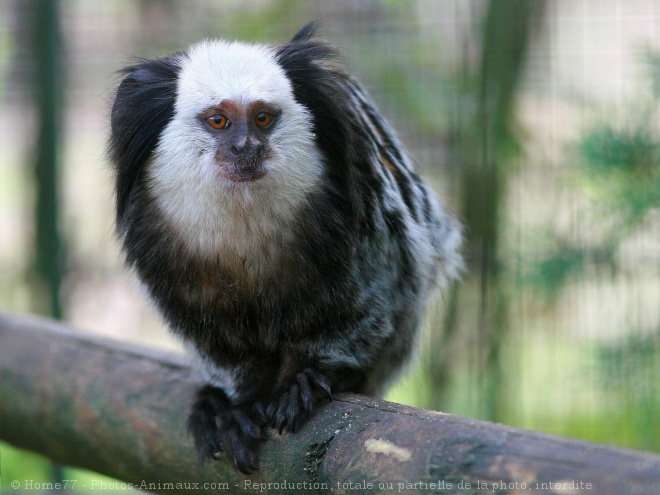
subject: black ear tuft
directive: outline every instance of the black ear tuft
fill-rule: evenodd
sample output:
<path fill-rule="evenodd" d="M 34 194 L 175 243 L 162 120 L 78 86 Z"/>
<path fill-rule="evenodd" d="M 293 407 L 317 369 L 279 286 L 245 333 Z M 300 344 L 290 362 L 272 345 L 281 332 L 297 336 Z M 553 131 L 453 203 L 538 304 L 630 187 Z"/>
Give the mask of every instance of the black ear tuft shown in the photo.
<path fill-rule="evenodd" d="M 109 145 L 109 154 L 116 173 L 116 206 L 117 224 L 121 226 L 123 221 L 132 188 L 138 179 L 150 155 L 157 144 L 161 132 L 173 116 L 178 74 L 180 67 L 181 54 L 154 60 L 144 60 L 121 71 L 125 76 L 117 90 L 111 113 L 111 135 Z"/>
<path fill-rule="evenodd" d="M 291 42 L 306 41 L 312 38 L 317 34 L 318 28 L 318 21 L 311 21 L 301 28 L 291 40 Z"/>
<path fill-rule="evenodd" d="M 327 158 L 339 164 L 347 164 L 351 148 L 349 144 L 351 137 L 349 120 L 347 116 L 351 113 L 350 98 L 346 93 L 345 82 L 346 76 L 339 67 L 337 50 L 331 45 L 322 41 L 311 39 L 316 29 L 316 23 L 312 22 L 302 28 L 291 41 L 277 47 L 276 59 L 285 72 L 292 85 L 294 96 L 298 102 L 309 110 L 312 115 L 314 129 L 319 147 L 325 153 Z"/>

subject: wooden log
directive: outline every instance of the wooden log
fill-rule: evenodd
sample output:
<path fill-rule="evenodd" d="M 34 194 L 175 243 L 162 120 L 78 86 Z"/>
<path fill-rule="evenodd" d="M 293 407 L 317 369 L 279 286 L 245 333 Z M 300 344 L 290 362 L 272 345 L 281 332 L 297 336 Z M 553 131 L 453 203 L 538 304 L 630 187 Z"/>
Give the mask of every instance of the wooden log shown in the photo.
<path fill-rule="evenodd" d="M 158 493 L 283 493 L 322 493 L 371 494 L 377 493 L 514 494 L 537 492 L 548 494 L 591 493 L 601 495 L 657 495 L 660 491 L 660 456 L 584 442 L 408 407 L 357 395 L 342 395 L 321 407 L 296 435 L 271 433 L 260 449 L 260 470 L 249 477 L 236 472 L 225 459 L 200 466 L 184 427 L 193 392 L 203 382 L 182 356 L 87 335 L 43 318 L 0 314 L 0 439 L 18 447 L 32 450 L 64 464 L 85 468 L 122 480 L 114 487 L 101 480 L 93 489 L 121 489 L 124 483 Z"/>

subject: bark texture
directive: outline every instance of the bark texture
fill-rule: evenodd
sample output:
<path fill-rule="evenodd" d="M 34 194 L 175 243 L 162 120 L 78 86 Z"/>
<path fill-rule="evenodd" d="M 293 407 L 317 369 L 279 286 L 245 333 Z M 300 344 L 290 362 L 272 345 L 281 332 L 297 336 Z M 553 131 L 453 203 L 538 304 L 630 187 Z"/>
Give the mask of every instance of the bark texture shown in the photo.
<path fill-rule="evenodd" d="M 608 447 L 400 405 L 357 395 L 339 395 L 334 401 L 320 406 L 309 422 L 295 434 L 279 436 L 274 430 L 260 448 L 260 471 L 247 477 L 235 471 L 225 459 L 199 466 L 185 423 L 193 393 L 202 381 L 181 356 L 90 336 L 44 318 L 0 314 L 0 438 L 8 443 L 43 454 L 57 462 L 89 469 L 158 493 L 244 493 L 260 489 L 262 493 L 440 493 L 444 494 L 595 493 L 602 495 L 656 495 L 660 486 L 660 455 Z"/>

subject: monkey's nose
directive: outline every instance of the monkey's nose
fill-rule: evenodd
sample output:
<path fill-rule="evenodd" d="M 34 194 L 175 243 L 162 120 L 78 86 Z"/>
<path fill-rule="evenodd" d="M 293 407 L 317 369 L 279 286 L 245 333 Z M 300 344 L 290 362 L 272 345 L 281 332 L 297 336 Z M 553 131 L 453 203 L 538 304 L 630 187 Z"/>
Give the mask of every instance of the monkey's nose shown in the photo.
<path fill-rule="evenodd" d="M 249 145 L 247 137 L 245 137 L 232 143 L 230 150 L 234 155 L 241 155 L 245 153 L 248 149 Z"/>
<path fill-rule="evenodd" d="M 258 155 L 262 152 L 263 148 L 263 144 L 246 136 L 233 142 L 230 148 L 231 153 L 237 156 L 248 154 Z"/>

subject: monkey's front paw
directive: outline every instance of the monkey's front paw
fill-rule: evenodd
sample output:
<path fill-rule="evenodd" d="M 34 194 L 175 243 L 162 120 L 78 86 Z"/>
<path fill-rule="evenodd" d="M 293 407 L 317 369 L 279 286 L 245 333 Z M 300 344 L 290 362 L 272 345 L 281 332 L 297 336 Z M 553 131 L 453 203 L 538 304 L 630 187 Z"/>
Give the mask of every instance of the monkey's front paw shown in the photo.
<path fill-rule="evenodd" d="M 284 386 L 278 389 L 274 394 L 266 411 L 266 418 L 269 424 L 281 434 L 284 429 L 294 432 L 309 416 L 314 405 L 320 398 L 326 398 L 332 400 L 330 385 L 328 379 L 310 368 L 306 368 L 303 372 L 297 374 L 293 383 L 289 387 Z"/>
<path fill-rule="evenodd" d="M 209 458 L 218 459 L 218 452 L 225 452 L 232 461 L 235 467 L 244 474 L 248 474 L 257 469 L 257 458 L 255 450 L 259 441 L 263 439 L 260 427 L 250 417 L 246 408 L 232 405 L 228 397 L 221 389 L 211 386 L 206 386 L 199 390 L 187 423 L 188 429 L 192 436 L 201 462 Z"/>

